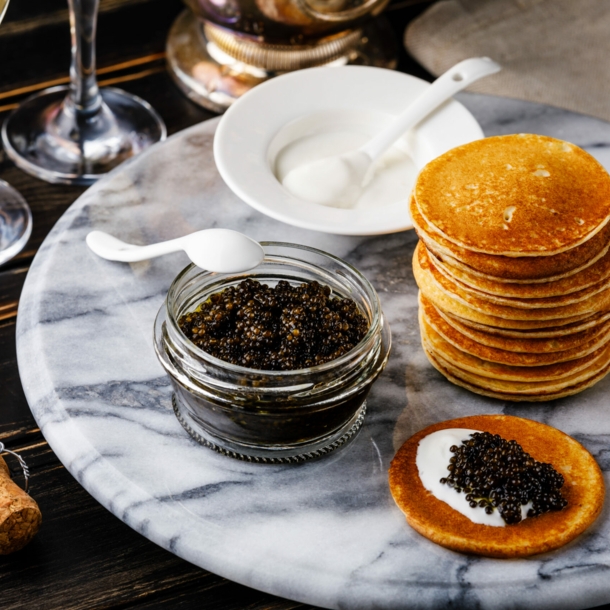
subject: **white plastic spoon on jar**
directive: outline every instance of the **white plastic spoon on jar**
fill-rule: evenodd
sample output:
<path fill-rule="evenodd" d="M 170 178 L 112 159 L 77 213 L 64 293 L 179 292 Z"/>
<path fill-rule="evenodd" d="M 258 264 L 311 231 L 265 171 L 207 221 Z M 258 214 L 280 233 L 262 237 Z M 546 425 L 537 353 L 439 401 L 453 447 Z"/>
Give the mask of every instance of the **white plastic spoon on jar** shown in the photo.
<path fill-rule="evenodd" d="M 332 207 L 349 208 L 353 206 L 360 196 L 370 168 L 407 130 L 413 127 L 456 93 L 483 77 L 493 74 L 501 70 L 501 66 L 488 57 L 467 59 L 455 65 L 437 79 L 380 133 L 358 149 L 340 155 L 328 157 L 299 166 L 290 171 L 282 180 L 283 186 L 295 196 L 310 202 Z"/>
<path fill-rule="evenodd" d="M 237 231 L 226 229 L 206 229 L 178 238 L 154 244 L 143 246 L 128 244 L 102 231 L 91 231 L 86 238 L 86 243 L 93 252 L 104 259 L 122 262 L 136 262 L 183 250 L 195 265 L 206 270 L 224 273 L 235 273 L 249 270 L 259 265 L 264 257 L 264 250 L 258 242 Z"/>

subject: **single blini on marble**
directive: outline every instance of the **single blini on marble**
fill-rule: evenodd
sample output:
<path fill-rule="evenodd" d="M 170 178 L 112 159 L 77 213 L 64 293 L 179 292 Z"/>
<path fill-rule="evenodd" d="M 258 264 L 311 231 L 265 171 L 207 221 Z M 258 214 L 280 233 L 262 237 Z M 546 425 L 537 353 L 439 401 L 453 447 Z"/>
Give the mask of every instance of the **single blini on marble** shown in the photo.
<path fill-rule="evenodd" d="M 601 470 L 589 452 L 577 441 L 555 428 L 527 419 L 503 415 L 477 415 L 450 420 L 428 426 L 408 439 L 396 453 L 389 470 L 389 484 L 394 499 L 411 527 L 433 542 L 459 552 L 501 558 L 525 557 L 558 549 L 574 539 L 592 524 L 601 512 L 605 491 Z M 456 509 L 427 489 L 429 485 L 422 473 L 420 449 L 436 432 L 463 429 L 463 441 L 471 441 L 470 432 L 478 431 L 497 435 L 506 441 L 516 441 L 527 455 L 524 462 L 528 468 L 537 469 L 543 484 L 531 502 L 517 498 L 520 490 L 532 488 L 531 479 L 515 469 L 508 482 L 502 471 L 495 474 L 496 480 L 491 482 L 491 498 L 465 498 L 473 490 L 461 488 L 461 494 L 451 490 L 464 507 Z M 445 486 L 460 458 L 446 466 L 441 486 Z M 495 498 L 505 497 L 507 488 L 510 492 L 505 511 Z M 506 469 L 507 462 L 504 455 L 498 457 L 499 469 Z M 481 514 L 473 518 L 467 514 L 471 508 Z M 512 452 L 518 453 L 515 443 L 509 443 Z M 459 452 L 460 444 L 452 447 L 454 455 Z M 475 479 L 478 472 L 472 471 L 466 474 Z M 512 503 L 520 510 L 515 514 Z M 499 446 L 497 438 L 490 443 Z M 437 452 L 442 453 L 443 449 L 440 443 Z M 528 510 L 522 511 L 522 501 Z M 496 512 L 501 513 L 502 519 L 497 518 Z"/>

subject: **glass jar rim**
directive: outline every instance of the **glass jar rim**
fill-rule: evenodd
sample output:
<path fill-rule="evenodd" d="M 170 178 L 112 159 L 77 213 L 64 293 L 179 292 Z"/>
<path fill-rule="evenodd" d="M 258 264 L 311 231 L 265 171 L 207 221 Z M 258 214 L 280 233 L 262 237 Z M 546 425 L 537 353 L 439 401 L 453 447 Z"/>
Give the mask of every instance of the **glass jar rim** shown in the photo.
<path fill-rule="evenodd" d="M 183 347 L 203 361 L 209 361 L 211 365 L 225 369 L 229 372 L 246 376 L 256 376 L 281 377 L 309 375 L 326 372 L 349 362 L 355 353 L 374 338 L 383 325 L 383 315 L 378 295 L 375 289 L 366 277 L 356 268 L 339 257 L 316 248 L 299 244 L 285 242 L 261 241 L 260 245 L 264 247 L 281 247 L 306 251 L 332 260 L 347 268 L 361 282 L 371 308 L 372 318 L 367 331 L 361 341 L 345 354 L 337 358 L 313 367 L 288 370 L 275 370 L 257 369 L 234 364 L 216 357 L 198 347 L 184 335 L 170 309 L 169 300 L 180 280 L 197 266 L 192 263 L 183 269 L 176 277 L 170 286 L 165 301 L 168 321 L 175 331 Z M 201 269 L 203 275 L 209 277 L 226 275 Z M 281 256 L 272 254 L 266 252 L 261 264 L 269 260 L 268 257 Z M 315 268 L 322 268 L 315 264 L 300 260 Z"/>

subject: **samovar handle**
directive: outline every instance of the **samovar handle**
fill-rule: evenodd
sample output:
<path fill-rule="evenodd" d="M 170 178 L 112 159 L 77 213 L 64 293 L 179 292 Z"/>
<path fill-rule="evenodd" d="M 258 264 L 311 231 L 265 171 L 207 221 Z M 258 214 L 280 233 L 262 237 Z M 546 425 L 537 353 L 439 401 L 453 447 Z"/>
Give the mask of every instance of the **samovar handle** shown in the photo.
<path fill-rule="evenodd" d="M 339 23 L 340 22 L 348 22 L 363 16 L 374 11 L 379 12 L 386 6 L 389 0 L 366 0 L 363 4 L 348 10 L 340 11 L 333 13 L 323 13 L 313 8 L 308 4 L 308 0 L 296 0 L 296 3 L 300 10 L 310 18 L 322 21 Z"/>

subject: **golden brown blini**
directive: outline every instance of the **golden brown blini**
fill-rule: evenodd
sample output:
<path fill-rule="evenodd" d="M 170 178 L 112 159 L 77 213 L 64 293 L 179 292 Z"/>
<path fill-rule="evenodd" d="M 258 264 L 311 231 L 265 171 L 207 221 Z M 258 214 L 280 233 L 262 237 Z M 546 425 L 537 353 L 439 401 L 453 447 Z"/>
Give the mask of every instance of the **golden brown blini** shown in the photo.
<path fill-rule="evenodd" d="M 551 256 L 527 257 L 510 257 L 494 255 L 468 250 L 450 242 L 431 228 L 419 213 L 413 195 L 410 199 L 409 210 L 415 229 L 419 237 L 436 255 L 444 258 L 472 273 L 477 273 L 490 280 L 520 282 L 555 281 L 581 271 L 593 264 L 608 252 L 608 242 L 610 238 L 610 223 L 586 242 L 570 250 Z"/>
<path fill-rule="evenodd" d="M 537 134 L 515 134 L 481 139 L 450 150 L 427 164 L 418 176 L 413 192 L 417 208 L 423 219 L 447 240 L 461 248 L 494 256 L 523 257 L 552 256 L 574 248 L 588 241 L 610 221 L 610 177 L 601 164 L 585 151 L 570 143 Z"/>
<path fill-rule="evenodd" d="M 609 371 L 610 329 L 610 176 L 594 158 L 573 144 L 529 133 L 487 138 L 451 150 L 429 163 L 419 174 L 408 205 L 419 241 L 413 256 L 413 274 L 420 291 L 420 323 L 423 348 L 432 365 L 450 381 L 479 394 L 506 400 L 531 401 L 551 400 L 576 393 L 598 382 Z"/>
<path fill-rule="evenodd" d="M 552 352 L 570 350 L 590 341 L 597 341 L 601 343 L 610 331 L 610 320 L 602 318 L 601 322 L 582 330 L 570 331 L 569 326 L 558 327 L 555 332 L 551 331 L 550 337 L 540 336 L 534 331 L 509 331 L 501 329 L 491 329 L 472 326 L 447 313 L 439 310 L 420 293 L 420 306 L 426 308 L 432 308 L 442 319 L 459 332 L 482 344 L 516 352 L 533 353 L 548 353 Z"/>
<path fill-rule="evenodd" d="M 524 557 L 557 549 L 574 539 L 592 524 L 601 512 L 605 491 L 601 470 L 591 455 L 580 443 L 557 429 L 531 420 L 503 415 L 480 415 L 444 421 L 425 428 L 406 441 L 393 459 L 389 473 L 389 482 L 392 495 L 411 527 L 433 542 L 459 552 L 501 558 L 513 558 Z M 431 433 L 447 428 L 467 428 L 497 434 L 507 440 L 516 440 L 528 454 L 540 462 L 549 463 L 565 478 L 562 493 L 568 503 L 563 510 L 525 519 L 518 524 L 499 527 L 476 524 L 427 491 L 422 485 L 415 460 L 420 440 Z"/>
<path fill-rule="evenodd" d="M 424 344 L 423 349 L 431 364 L 435 368 L 450 381 L 454 384 L 481 395 L 505 401 L 518 402 L 544 402 L 558 399 L 573 395 L 591 387 L 607 375 L 610 370 L 610 362 L 606 362 L 605 366 L 590 376 L 572 385 L 556 390 L 547 389 L 536 394 L 521 394 L 510 391 L 501 391 L 489 389 L 487 380 L 484 385 L 474 383 L 454 374 L 457 369 L 450 370 L 441 363 L 441 357 L 429 350 L 428 346 Z"/>
<path fill-rule="evenodd" d="M 539 300 L 546 302 L 543 307 L 539 302 L 537 308 L 526 307 L 524 303 L 515 302 L 514 306 L 502 305 L 493 302 L 489 296 L 484 293 L 474 293 L 441 273 L 435 268 L 424 246 L 419 241 L 414 254 L 414 273 L 421 290 L 426 294 L 426 290 L 443 292 L 447 297 L 480 313 L 509 320 L 536 320 L 551 326 L 554 320 L 563 320 L 583 315 L 591 315 L 610 310 L 610 285 L 606 284 L 604 289 L 584 300 L 566 305 L 561 305 L 561 297 L 557 297 Z"/>
<path fill-rule="evenodd" d="M 583 271 L 558 282 L 550 282 L 546 284 L 518 284 L 498 283 L 494 286 L 489 282 L 479 285 L 467 278 L 463 272 L 443 263 L 429 250 L 423 247 L 433 267 L 450 281 L 458 285 L 461 289 L 497 304 L 531 309 L 567 305 L 586 300 L 610 287 L 610 280 L 607 278 L 578 290 L 571 290 L 571 285 L 582 278 L 594 265 Z M 542 289 L 554 285 L 558 285 L 555 295 L 534 296 L 532 288 L 542 293 Z M 512 294 L 504 294 L 497 287 L 504 289 L 508 287 L 512 288 Z M 606 257 L 601 260 L 605 261 Z"/>
<path fill-rule="evenodd" d="M 442 311 L 437 307 L 439 311 L 453 322 L 457 322 L 463 326 L 498 336 L 524 339 L 541 338 L 550 339 L 587 331 L 597 328 L 605 324 L 610 322 L 610 312 L 605 312 L 591 316 L 579 317 L 574 321 L 567 324 L 557 325 L 550 327 L 535 329 L 524 330 L 496 327 L 483 324 L 457 316 L 446 311 Z"/>
<path fill-rule="evenodd" d="M 525 299 L 535 299 L 577 293 L 591 286 L 602 283 L 606 280 L 610 281 L 610 244 L 604 255 L 585 268 L 562 279 L 551 281 L 544 280 L 521 282 L 500 281 L 488 278 L 479 274 L 474 270 L 467 268 L 463 265 L 456 265 L 456 261 L 448 257 L 440 259 L 428 249 L 428 254 L 432 259 L 435 266 L 454 279 L 466 285 L 486 293 L 506 297 Z"/>
<path fill-rule="evenodd" d="M 477 301 L 473 298 L 463 298 L 452 291 L 452 287 L 442 277 L 438 282 L 432 271 L 432 266 L 429 260 L 419 256 L 420 251 L 419 243 L 413 258 L 413 271 L 415 279 L 422 294 L 427 298 L 438 308 L 455 316 L 472 322 L 490 327 L 518 330 L 531 330 L 554 329 L 558 326 L 568 325 L 598 316 L 598 312 L 593 314 L 588 312 L 562 317 L 548 317 L 560 314 L 554 309 L 542 311 L 546 319 L 541 319 L 520 309 L 503 307 L 484 303 L 481 299 L 479 303 L 482 307 L 477 308 Z M 512 314 L 513 318 L 505 317 Z"/>
<path fill-rule="evenodd" d="M 532 367 L 537 368 L 560 363 L 567 363 L 568 370 L 574 372 L 579 366 L 573 367 L 569 363 L 577 365 L 577 360 L 584 358 L 596 352 L 601 356 L 603 349 L 610 341 L 610 328 L 598 337 L 567 350 L 544 353 L 528 351 L 517 351 L 500 347 L 493 347 L 477 341 L 458 331 L 446 321 L 430 303 L 420 298 L 420 329 L 423 335 L 427 335 L 433 344 L 438 343 L 437 335 L 442 339 L 441 344 L 450 343 L 454 348 L 477 358 L 506 365 L 518 367 Z M 430 327 L 435 332 L 431 335 L 426 327 Z M 441 347 L 440 351 L 446 351 Z M 588 361 L 584 359 L 583 364 Z"/>

